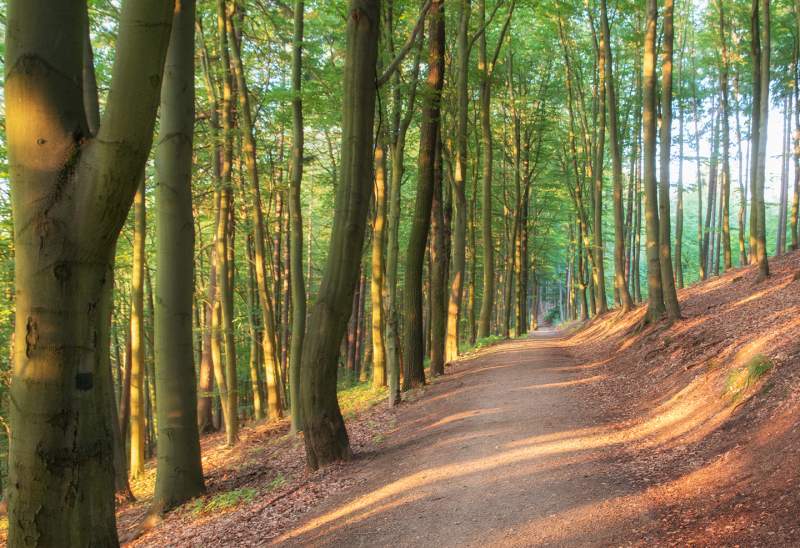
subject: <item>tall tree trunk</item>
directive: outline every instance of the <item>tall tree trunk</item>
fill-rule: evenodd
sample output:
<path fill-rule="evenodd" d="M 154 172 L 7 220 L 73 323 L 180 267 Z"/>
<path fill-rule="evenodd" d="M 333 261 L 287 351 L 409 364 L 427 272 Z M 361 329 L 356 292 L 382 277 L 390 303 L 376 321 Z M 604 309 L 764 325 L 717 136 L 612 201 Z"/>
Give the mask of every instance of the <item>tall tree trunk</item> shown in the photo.
<path fill-rule="evenodd" d="M 156 190 L 157 212 L 157 259 L 154 340 L 158 421 L 158 457 L 156 483 L 152 507 L 154 512 L 164 512 L 202 493 L 204 488 L 196 410 L 197 400 L 192 325 L 193 285 L 185 281 L 192 278 L 194 262 L 194 227 L 192 207 L 192 154 L 194 115 L 194 54 L 195 0 L 181 0 L 176 6 L 162 86 L 160 124 L 156 163 L 158 181 Z"/>
<path fill-rule="evenodd" d="M 622 156 L 618 123 L 618 107 L 613 69 L 614 69 L 611 45 L 611 38 L 607 14 L 607 0 L 601 0 L 601 47 L 603 51 L 603 65 L 605 73 L 606 93 L 606 98 L 609 114 L 609 129 L 612 157 L 613 183 L 613 196 L 615 239 L 615 250 L 614 254 L 615 268 L 615 276 L 614 285 L 620 301 L 623 314 L 630 311 L 633 305 L 625 277 L 625 266 L 624 262 L 625 252 L 624 227 L 622 193 Z"/>
<path fill-rule="evenodd" d="M 670 174 L 672 138 L 672 79 L 674 30 L 673 23 L 673 0 L 664 0 L 663 34 L 662 49 L 663 49 L 661 103 L 660 168 L 659 195 L 658 203 L 659 215 L 659 255 L 662 283 L 663 299 L 668 317 L 673 320 L 679 319 L 681 315 L 677 294 L 672 263 L 670 197 Z"/>
<path fill-rule="evenodd" d="M 666 312 L 664 301 L 660 260 L 660 230 L 658 200 L 658 187 L 656 179 L 656 32 L 658 11 L 656 0 L 646 0 L 646 23 L 644 41 L 643 78 L 643 180 L 645 204 L 648 299 L 647 319 L 651 322 L 659 321 Z"/>
<path fill-rule="evenodd" d="M 752 52 L 753 62 L 753 110 L 751 126 L 751 176 L 752 194 L 751 217 L 751 260 L 759 266 L 759 278 L 766 278 L 769 274 L 769 268 L 766 249 L 766 228 L 764 194 L 767 134 L 769 106 L 770 60 L 770 0 L 753 0 L 751 12 Z"/>
<path fill-rule="evenodd" d="M 494 244 L 492 234 L 492 175 L 493 147 L 492 143 L 490 111 L 491 105 L 491 93 L 489 63 L 487 51 L 486 36 L 484 31 L 479 38 L 479 57 L 480 77 L 479 92 L 481 133 L 483 157 L 482 166 L 481 204 L 482 212 L 483 273 L 483 291 L 478 328 L 477 338 L 481 339 L 489 336 L 495 286 L 494 251 Z M 479 0 L 479 13 L 481 24 L 486 25 L 486 0 Z"/>
<path fill-rule="evenodd" d="M 453 221 L 452 262 L 453 275 L 450 288 L 447 318 L 447 329 L 445 351 L 445 362 L 451 362 L 459 356 L 459 320 L 462 307 L 464 282 L 466 271 L 466 243 L 467 203 L 466 196 L 468 111 L 468 84 L 470 47 L 468 42 L 469 22 L 471 11 L 471 0 L 461 0 L 457 44 L 456 92 L 457 96 L 456 135 L 456 153 L 453 192 L 455 200 L 455 213 Z"/>
<path fill-rule="evenodd" d="M 791 121 L 792 116 L 790 96 L 784 98 L 783 141 L 781 160 L 780 196 L 776 246 L 776 255 L 780 255 L 786 252 L 786 233 L 788 217 L 788 188 L 790 143 Z"/>
<path fill-rule="evenodd" d="M 258 302 L 258 292 L 254 265 L 255 261 L 254 242 L 254 237 L 252 233 L 247 236 L 248 279 L 247 292 L 248 320 L 250 336 L 250 351 L 249 364 L 253 410 L 253 418 L 257 421 L 263 420 L 266 416 L 266 397 L 262 398 L 262 394 L 266 396 L 262 387 L 263 382 L 260 373 L 261 365 L 263 361 L 261 341 L 263 336 L 261 327 L 260 310 Z"/>
<path fill-rule="evenodd" d="M 439 134 L 434 155 L 434 172 L 433 191 L 431 211 L 431 244 L 430 248 L 431 266 L 431 284 L 430 289 L 431 327 L 430 374 L 436 376 L 444 375 L 446 326 L 447 317 L 446 302 L 447 268 L 446 233 L 443 198 L 443 189 L 442 140 Z M 442 31 L 440 56 L 444 58 L 444 31 Z M 442 73 L 444 64 L 442 60 Z"/>
<path fill-rule="evenodd" d="M 202 347 L 201 360 L 199 370 L 198 401 L 197 407 L 198 427 L 200 434 L 205 433 L 213 429 L 212 406 L 214 383 L 212 351 L 212 318 L 216 296 L 216 286 L 215 265 L 213 259 L 210 264 L 206 300 L 202 304 L 204 312 L 203 316 Z"/>
<path fill-rule="evenodd" d="M 390 151 L 391 161 L 391 182 L 389 187 L 387 224 L 386 277 L 386 367 L 389 389 L 389 402 L 392 407 L 400 402 L 400 384 L 401 352 L 397 290 L 398 282 L 399 242 L 399 227 L 401 211 L 401 186 L 405 170 L 404 157 L 407 131 L 413 119 L 422 49 L 422 41 L 420 37 L 411 71 L 407 103 L 404 115 L 401 97 L 401 77 L 400 70 L 395 71 L 392 78 L 392 92 L 394 108 L 392 114 L 392 139 Z M 388 2 L 384 21 L 390 52 L 394 55 L 393 31 L 394 27 L 394 2 Z"/>
<path fill-rule="evenodd" d="M 347 21 L 347 55 L 344 72 L 341 174 L 334 205 L 334 218 L 327 263 L 316 300 L 309 319 L 306 342 L 301 362 L 301 398 L 303 403 L 304 437 L 308 468 L 315 469 L 334 461 L 350 459 L 351 453 L 345 425 L 337 402 L 336 383 L 339 344 L 346 326 L 355 285 L 357 281 L 372 180 L 373 134 L 376 91 L 374 82 L 379 28 L 380 0 L 350 0 Z"/>
<path fill-rule="evenodd" d="M 732 256 L 730 232 L 730 182 L 731 178 L 730 167 L 730 132 L 729 79 L 728 75 L 729 63 L 725 22 L 725 15 L 723 3 L 719 1 L 719 29 L 722 55 L 720 75 L 722 134 L 722 162 L 721 185 L 721 210 L 722 222 L 721 226 L 722 234 L 722 249 L 724 257 L 724 267 L 726 271 L 732 268 Z"/>
<path fill-rule="evenodd" d="M 268 416 L 271 421 L 282 417 L 282 403 L 280 393 L 280 375 L 278 369 L 278 354 L 276 348 L 276 339 L 275 316 L 269 291 L 265 263 L 266 250 L 264 248 L 265 234 L 253 123 L 249 100 L 248 88 L 240 53 L 240 47 L 235 35 L 232 23 L 239 18 L 235 12 L 235 1 L 225 18 L 226 31 L 231 46 L 230 50 L 233 72 L 235 76 L 239 107 L 239 120 L 241 124 L 244 156 L 250 187 L 252 203 L 251 208 L 255 249 L 255 267 L 260 309 L 262 313 L 262 346 L 265 376 L 267 384 Z"/>
<path fill-rule="evenodd" d="M 233 288 L 231 282 L 233 265 L 230 261 L 229 254 L 230 249 L 231 213 L 233 197 L 232 178 L 232 87 L 228 41 L 230 24 L 226 0 L 217 0 L 218 34 L 223 77 L 223 93 L 221 111 L 222 149 L 220 198 L 218 204 L 218 223 L 216 229 L 216 251 L 218 262 L 217 270 L 222 330 L 225 355 L 225 393 L 219 392 L 226 412 L 226 441 L 229 447 L 234 445 L 238 439 L 238 389 L 235 335 L 233 324 Z"/>
<path fill-rule="evenodd" d="M 599 118 L 596 136 L 594 166 L 592 170 L 593 180 L 593 255 L 594 259 L 593 274 L 596 290 L 597 314 L 604 314 L 608 309 L 606 294 L 602 221 L 603 205 L 603 177 L 605 153 L 605 138 L 607 117 L 606 112 L 607 88 L 606 84 L 607 72 L 605 49 L 601 38 L 601 44 L 597 52 L 598 78 L 598 87 L 597 91 L 598 101 L 597 109 Z M 595 34 L 593 22 L 592 24 L 593 34 Z"/>
<path fill-rule="evenodd" d="M 291 267 L 292 327 L 291 345 L 289 361 L 289 395 L 292 430 L 296 432 L 302 428 L 299 375 L 305 333 L 306 311 L 306 290 L 304 282 L 302 258 L 303 246 L 303 224 L 300 195 L 303 171 L 304 135 L 302 92 L 302 70 L 304 27 L 304 0 L 295 0 L 292 75 L 293 97 L 292 103 L 293 111 L 293 138 L 291 180 L 289 193 L 290 237 L 289 247 Z"/>
<path fill-rule="evenodd" d="M 385 140 L 380 136 L 380 142 L 375 148 L 375 176 L 374 193 L 375 215 L 373 223 L 370 294 L 371 306 L 371 332 L 373 351 L 373 370 L 372 385 L 377 388 L 386 385 L 386 353 L 384 343 L 384 255 L 386 244 L 385 226 L 386 222 L 386 195 L 387 169 Z"/>
<path fill-rule="evenodd" d="M 403 335 L 403 389 L 406 390 L 425 384 L 423 330 L 422 312 L 423 305 L 422 284 L 423 268 L 431 219 L 431 211 L 435 179 L 435 159 L 439 134 L 441 92 L 444 81 L 444 10 L 443 0 L 434 0 L 428 13 L 429 29 L 429 72 L 423 96 L 423 110 L 420 134 L 419 172 L 415 207 L 407 251 L 404 296 L 404 309 L 405 327 Z"/>
<path fill-rule="evenodd" d="M 798 249 L 798 240 L 800 237 L 798 224 L 798 220 L 800 216 L 800 80 L 799 76 L 800 70 L 798 59 L 800 44 L 800 38 L 795 41 L 793 69 L 794 83 L 794 127 L 792 140 L 793 148 L 792 154 L 794 165 L 793 199 L 792 203 L 790 227 L 791 237 L 791 248 L 793 252 Z M 800 20 L 800 9 L 795 2 L 795 14 Z M 800 21 L 798 21 L 798 26 L 800 29 Z"/>
<path fill-rule="evenodd" d="M 144 175 L 142 174 L 134 202 L 134 234 L 131 285 L 131 307 L 130 322 L 131 344 L 131 385 L 130 408 L 130 476 L 135 479 L 144 474 L 145 456 L 145 352 L 144 329 L 144 267 L 146 220 L 145 189 Z"/>
<path fill-rule="evenodd" d="M 684 153 L 684 111 L 683 104 L 681 101 L 678 106 L 679 110 L 679 149 L 678 172 L 678 183 L 676 213 L 675 242 L 675 248 L 674 265 L 677 288 L 681 290 L 684 286 L 683 265 L 683 241 L 684 219 L 684 192 L 683 175 Z M 679 80 L 682 84 L 682 76 L 683 56 L 682 54 Z"/>
<path fill-rule="evenodd" d="M 172 2 L 152 0 L 122 3 L 111 90 L 96 138 L 89 132 L 81 89 L 86 4 L 12 0 L 7 9 L 7 24 L 16 30 L 6 35 L 6 79 L 4 91 L 15 247 L 16 314 L 10 414 L 11 431 L 8 486 L 10 546 L 113 546 L 118 543 L 114 511 L 113 433 L 104 411 L 111 386 L 102 379 L 104 365 L 97 335 L 103 318 L 99 307 L 118 235 L 128 213 L 151 144 L 158 99 L 158 86 L 170 31 Z M 30 109 L 31 98 L 36 98 L 37 109 Z"/>

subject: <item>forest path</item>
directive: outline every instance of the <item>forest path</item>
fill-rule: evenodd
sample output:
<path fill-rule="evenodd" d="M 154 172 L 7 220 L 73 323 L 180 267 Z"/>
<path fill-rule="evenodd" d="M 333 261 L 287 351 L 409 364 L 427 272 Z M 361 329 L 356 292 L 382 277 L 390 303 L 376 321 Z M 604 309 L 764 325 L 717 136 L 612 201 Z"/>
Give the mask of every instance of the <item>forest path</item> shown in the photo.
<path fill-rule="evenodd" d="M 555 332 L 544 332 L 529 339 L 504 342 L 458 362 L 416 402 L 405 404 L 396 428 L 379 452 L 361 457 L 359 486 L 332 497 L 275 542 L 279 544 L 326 546 L 596 546 L 635 542 L 639 531 L 655 525 L 626 471 L 621 442 L 613 425 L 604 420 L 588 386 L 593 380 L 590 364 L 581 364 L 571 354 L 568 340 Z"/>

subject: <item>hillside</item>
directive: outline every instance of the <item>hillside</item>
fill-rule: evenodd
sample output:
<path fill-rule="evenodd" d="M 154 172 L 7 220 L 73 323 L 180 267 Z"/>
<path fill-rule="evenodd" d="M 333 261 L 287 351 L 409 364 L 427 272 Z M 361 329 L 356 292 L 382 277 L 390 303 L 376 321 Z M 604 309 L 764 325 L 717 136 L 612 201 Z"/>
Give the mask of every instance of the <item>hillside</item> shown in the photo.
<path fill-rule="evenodd" d="M 792 253 L 771 261 L 771 278 L 758 284 L 755 268 L 738 269 L 679 292 L 684 321 L 637 332 L 643 308 L 620 323 L 612 314 L 594 321 L 570 339 L 576 355 L 585 362 L 587 388 L 601 401 L 605 412 L 614 420 L 624 446 L 623 454 L 638 473 L 637 482 L 647 489 L 647 501 L 664 525 L 661 531 L 677 544 L 692 542 L 705 544 L 780 545 L 800 542 L 800 525 L 795 512 L 800 499 L 798 469 L 800 462 L 800 357 L 800 254 Z"/>

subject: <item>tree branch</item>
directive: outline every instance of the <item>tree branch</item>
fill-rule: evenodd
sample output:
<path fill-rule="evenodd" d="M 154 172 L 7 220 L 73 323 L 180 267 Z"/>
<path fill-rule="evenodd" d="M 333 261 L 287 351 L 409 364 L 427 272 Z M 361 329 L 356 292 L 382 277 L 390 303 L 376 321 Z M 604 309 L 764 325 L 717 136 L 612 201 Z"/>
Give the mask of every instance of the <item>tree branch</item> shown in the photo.
<path fill-rule="evenodd" d="M 376 87 L 380 87 L 386 83 L 404 59 L 413 46 L 419 33 L 423 27 L 425 18 L 432 4 L 432 0 L 427 0 L 423 7 L 413 30 L 407 41 L 395 58 L 388 66 L 381 76 L 376 81 Z"/>

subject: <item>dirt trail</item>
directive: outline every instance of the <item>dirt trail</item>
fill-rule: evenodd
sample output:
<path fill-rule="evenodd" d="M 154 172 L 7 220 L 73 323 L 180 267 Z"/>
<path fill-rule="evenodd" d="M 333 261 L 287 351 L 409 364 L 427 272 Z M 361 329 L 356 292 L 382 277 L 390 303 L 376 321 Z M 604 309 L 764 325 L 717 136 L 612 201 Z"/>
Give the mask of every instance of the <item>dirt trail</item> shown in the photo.
<path fill-rule="evenodd" d="M 358 487 L 331 498 L 288 532 L 274 541 L 278 544 L 333 546 L 551 546 L 614 545 L 641 542 L 642 532 L 656 526 L 639 487 L 627 479 L 622 437 L 616 435 L 614 425 L 606 423 L 588 388 L 594 373 L 572 356 L 566 340 L 553 333 L 542 333 L 531 339 L 505 342 L 453 366 L 444 378 L 427 389 L 423 397 L 400 412 L 397 427 L 377 454 L 360 457 L 364 460 L 356 474 L 364 476 Z"/>

